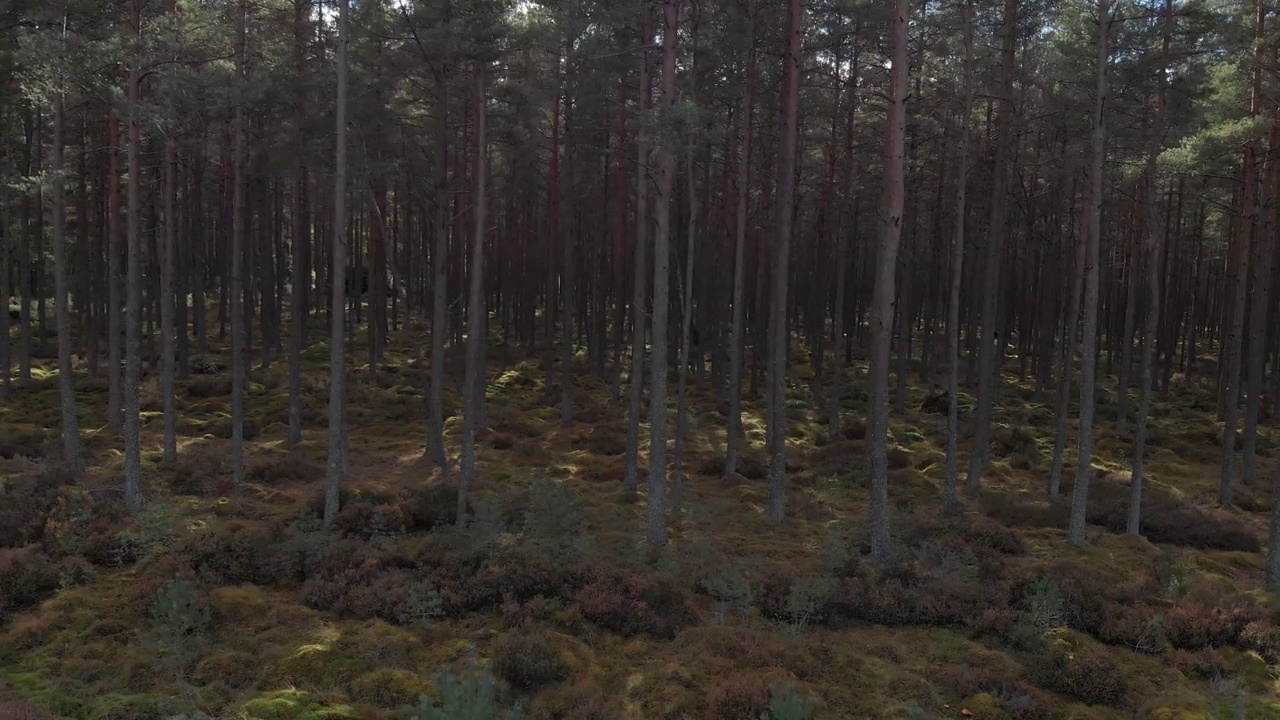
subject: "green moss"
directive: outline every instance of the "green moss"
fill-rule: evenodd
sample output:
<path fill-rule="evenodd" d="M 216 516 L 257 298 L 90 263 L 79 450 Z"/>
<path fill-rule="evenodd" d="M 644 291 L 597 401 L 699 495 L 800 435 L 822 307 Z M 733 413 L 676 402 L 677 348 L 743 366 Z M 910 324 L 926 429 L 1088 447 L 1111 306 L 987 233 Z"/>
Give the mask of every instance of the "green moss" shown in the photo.
<path fill-rule="evenodd" d="M 242 705 L 232 716 L 237 720 L 330 720 L 336 717 L 355 717 L 349 705 L 332 705 L 311 698 L 307 693 L 294 689 L 275 692 L 250 700 Z"/>
<path fill-rule="evenodd" d="M 404 670 L 388 668 L 382 668 L 361 676 L 349 684 L 349 694 L 354 701 L 389 708 L 415 703 L 420 695 L 427 692 L 431 687 L 429 683 L 414 673 Z"/>

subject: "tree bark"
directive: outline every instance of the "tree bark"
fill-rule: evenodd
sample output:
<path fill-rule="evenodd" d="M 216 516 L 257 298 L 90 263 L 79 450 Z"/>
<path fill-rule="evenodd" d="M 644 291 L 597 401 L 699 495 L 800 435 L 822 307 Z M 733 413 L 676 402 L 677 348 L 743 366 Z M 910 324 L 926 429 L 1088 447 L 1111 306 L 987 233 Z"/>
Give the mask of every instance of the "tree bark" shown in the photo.
<path fill-rule="evenodd" d="M 232 433 L 231 466 L 233 483 L 238 485 L 244 481 L 244 440 L 246 360 L 248 331 L 244 301 L 245 248 L 247 223 L 245 189 L 247 181 L 245 163 L 245 116 L 243 102 L 238 102 L 235 110 L 234 123 L 233 196 L 230 263 L 230 294 L 232 375 L 231 412 Z M 242 82 L 246 74 L 246 26 L 247 0 L 239 0 L 237 12 L 236 43 L 236 75 Z"/>
<path fill-rule="evenodd" d="M 875 268 L 875 277 L 870 317 L 872 355 L 868 382 L 871 402 L 869 434 L 872 487 L 870 519 L 872 561 L 881 567 L 886 567 L 891 559 L 889 520 L 887 443 L 889 416 L 888 388 L 895 293 L 895 274 L 902 229 L 905 190 L 903 177 L 908 83 L 908 33 L 909 11 L 907 0 L 896 0 L 892 35 L 891 96 L 886 119 L 886 146 L 883 207 L 880 245 Z"/>
<path fill-rule="evenodd" d="M 745 257 L 750 181 L 750 163 L 753 134 L 754 87 L 755 81 L 755 0 L 747 0 L 746 25 L 744 33 L 745 63 L 743 68 L 744 86 L 739 122 L 740 132 L 736 179 L 736 223 L 735 228 L 730 351 L 729 406 L 724 477 L 727 481 L 736 473 L 738 450 L 741 440 L 742 405 L 741 400 L 745 326 L 745 300 L 744 296 L 745 274 Z"/>
<path fill-rule="evenodd" d="M 122 250 L 120 226 L 120 181 L 121 171 L 120 148 L 120 117 L 116 109 L 111 109 L 108 121 L 108 144 L 109 161 L 107 197 L 107 268 L 105 280 L 108 284 L 108 428 L 115 430 L 121 429 L 123 420 L 122 358 L 122 285 L 120 275 L 120 262 Z"/>
<path fill-rule="evenodd" d="M 1098 0 L 1099 31 L 1096 61 L 1096 92 L 1091 145 L 1090 198 L 1087 233 L 1088 239 L 1084 286 L 1084 313 L 1082 343 L 1082 372 L 1077 466 L 1068 531 L 1068 541 L 1075 546 L 1084 545 L 1089 482 L 1092 472 L 1091 462 L 1095 412 L 1098 333 L 1099 277 L 1099 253 L 1103 196 L 1103 165 L 1105 150 L 1105 98 L 1107 89 L 1108 39 L 1111 23 L 1109 0 Z"/>
<path fill-rule="evenodd" d="M 650 455 L 646 539 L 650 548 L 664 546 L 667 540 L 666 518 L 667 392 L 668 371 L 669 263 L 671 208 L 675 170 L 675 154 L 665 143 L 659 143 L 655 150 L 661 174 L 655 203 L 656 225 L 654 239 L 654 256 L 650 408 Z M 664 0 L 663 61 L 661 84 L 663 108 L 669 112 L 674 106 L 678 24 L 677 0 Z"/>
<path fill-rule="evenodd" d="M 127 292 L 125 374 L 123 391 L 124 413 L 124 493 L 126 506 L 132 514 L 139 512 L 142 506 L 141 485 L 141 452 L 139 398 L 141 366 L 141 288 L 142 282 L 140 225 L 141 125 L 140 93 L 142 54 L 141 0 L 133 0 L 131 16 L 135 34 L 127 86 L 128 116 L 128 164 L 129 168 L 127 234 Z"/>
<path fill-rule="evenodd" d="M 486 65 L 480 62 L 477 69 L 476 160 L 474 175 L 474 230 L 472 238 L 472 252 L 468 309 L 466 376 L 463 395 L 465 404 L 463 422 L 462 461 L 457 506 L 457 523 L 465 527 L 467 495 L 476 473 L 475 446 L 477 430 L 484 400 L 484 378 L 483 355 L 485 340 L 484 254 L 486 183 Z"/>
<path fill-rule="evenodd" d="M 328 453 L 325 488 L 324 526 L 331 527 L 340 508 L 340 486 L 346 467 L 347 428 L 346 423 L 345 316 L 345 290 L 347 238 L 347 144 L 348 48 L 350 41 L 349 0 L 338 0 L 337 89 L 335 107 L 335 158 L 331 268 L 330 387 L 328 429 Z"/>
<path fill-rule="evenodd" d="M 770 447 L 769 518 L 775 522 L 781 522 L 785 515 L 786 487 L 786 381 L 789 338 L 787 316 L 788 302 L 788 267 L 794 219 L 795 178 L 800 72 L 803 28 L 801 0 L 789 0 L 787 28 L 788 48 L 783 63 L 784 82 L 782 107 L 783 123 L 778 168 L 777 212 L 769 327 L 769 377 L 770 389 L 768 422 Z"/>
<path fill-rule="evenodd" d="M 995 355 L 999 345 L 996 335 L 1000 312 L 997 302 L 1000 283 L 1003 247 L 1007 233 L 1007 205 L 1013 137 L 1015 40 L 1018 8 L 1017 0 L 1005 0 L 1003 24 L 1004 44 L 1001 63 L 1002 94 L 996 126 L 996 151 L 992 191 L 990 223 L 988 227 L 978 368 L 978 407 L 966 487 L 971 491 L 980 490 L 982 474 L 988 464 L 991 422 L 996 395 L 1000 388 L 1000 377 L 1003 355 Z"/>
<path fill-rule="evenodd" d="M 643 374 L 647 312 L 646 307 L 647 254 L 649 217 L 648 192 L 647 138 L 642 123 L 636 137 L 637 160 L 636 173 L 636 234 L 634 260 L 632 315 L 633 319 L 629 382 L 628 431 L 624 475 L 624 489 L 629 492 L 637 491 L 638 484 L 638 465 L 640 420 L 644 381 Z M 639 115 L 643 115 L 650 107 L 651 88 L 648 47 L 652 40 L 652 34 L 649 1 L 644 0 L 642 27 L 642 44 L 646 49 L 641 52 L 641 64 L 639 78 Z"/>
<path fill-rule="evenodd" d="M 427 453 L 441 469 L 441 480 L 446 486 L 451 484 L 449 466 L 443 443 L 444 425 L 444 407 L 443 403 L 446 329 L 448 304 L 448 269 L 447 265 L 450 223 L 448 163 L 449 143 L 447 90 L 448 82 L 446 68 L 442 66 L 437 76 L 439 100 L 436 134 L 436 156 L 434 186 L 435 197 L 432 264 L 432 342 L 430 368 L 429 424 L 426 445 Z"/>
<path fill-rule="evenodd" d="M 64 166 L 65 122 L 65 89 L 61 84 L 54 100 L 54 131 L 52 155 L 53 244 L 56 300 L 55 305 L 58 346 L 58 369 L 63 455 L 63 461 L 69 469 L 77 471 L 82 467 L 72 363 L 72 344 L 69 296 L 67 245 L 65 226 L 65 187 Z M 7 274 L 8 266 L 0 264 L 0 272 Z M 79 222 L 83 224 L 88 220 L 81 214 Z M 7 294 L 0 294 L 7 302 Z M 4 334 L 8 335 L 7 323 Z"/>
<path fill-rule="evenodd" d="M 957 455 L 959 430 L 960 310 L 963 273 L 969 156 L 970 128 L 974 95 L 973 86 L 974 63 L 973 42 L 973 0 L 966 0 L 964 11 L 964 97 L 959 140 L 955 204 L 955 228 L 953 237 L 952 260 L 948 312 L 948 362 L 949 366 L 948 393 L 949 398 L 945 473 L 943 490 L 944 500 L 944 513 L 953 514 L 958 510 L 956 494 L 958 460 Z"/>

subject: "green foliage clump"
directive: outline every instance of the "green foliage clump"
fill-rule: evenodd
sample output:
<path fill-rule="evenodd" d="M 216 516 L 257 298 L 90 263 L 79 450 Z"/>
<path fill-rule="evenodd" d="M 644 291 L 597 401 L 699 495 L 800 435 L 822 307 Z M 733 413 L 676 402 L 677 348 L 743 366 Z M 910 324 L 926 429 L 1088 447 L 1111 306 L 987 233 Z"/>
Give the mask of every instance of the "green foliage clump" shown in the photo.
<path fill-rule="evenodd" d="M 572 488 L 549 479 L 541 479 L 534 483 L 529 492 L 528 505 L 523 519 L 521 537 L 524 543 L 532 549 L 558 559 L 573 560 L 581 557 L 586 551 L 583 541 L 583 529 L 585 525 L 585 515 L 580 497 Z"/>
<path fill-rule="evenodd" d="M 491 674 L 472 671 L 461 679 L 447 673 L 440 676 L 438 682 L 442 702 L 438 705 L 426 694 L 420 696 L 419 705 L 410 720 L 498 720 L 503 717 L 507 720 L 520 720 L 521 712 L 518 706 L 509 711 L 505 716 L 499 713 L 495 697 L 495 679 Z"/>
<path fill-rule="evenodd" d="M 721 622 L 728 612 L 746 612 L 756 598 L 757 590 L 746 571 L 738 563 L 723 563 L 712 573 L 699 581 L 699 590 L 717 601 L 717 611 Z"/>
<path fill-rule="evenodd" d="M 826 618 L 830 602 L 838 587 L 838 580 L 831 576 L 801 578 L 792 583 L 786 600 L 785 611 L 786 619 L 794 630 L 801 630 L 812 621 L 820 621 Z"/>
<path fill-rule="evenodd" d="M 180 670 L 184 670 L 197 659 L 197 643 L 212 624 L 212 617 L 207 601 L 199 595 L 193 584 L 184 577 L 178 576 L 154 593 L 149 602 L 150 628 L 148 639 L 165 660 Z"/>
<path fill-rule="evenodd" d="M 439 484 L 418 486 L 402 507 L 402 513 L 405 529 L 409 531 L 430 531 L 436 528 L 452 526 L 457 521 L 457 486 Z"/>
<path fill-rule="evenodd" d="M 181 522 L 181 517 L 176 507 L 168 503 L 158 502 L 147 505 L 134 522 L 119 532 L 116 537 L 117 551 L 121 557 L 120 564 L 127 564 L 128 559 L 137 562 L 145 562 L 164 554 L 176 543 Z"/>
<path fill-rule="evenodd" d="M 785 685 L 774 685 L 770 687 L 770 702 L 767 711 L 760 715 L 760 720 L 811 720 L 814 714 L 816 705 L 812 698 L 800 695 L 792 682 Z"/>
<path fill-rule="evenodd" d="M 395 621 L 401 624 L 410 625 L 442 618 L 445 614 L 442 598 L 433 584 L 428 580 L 419 580 L 409 585 L 404 594 L 403 600 L 397 605 L 395 612 Z"/>

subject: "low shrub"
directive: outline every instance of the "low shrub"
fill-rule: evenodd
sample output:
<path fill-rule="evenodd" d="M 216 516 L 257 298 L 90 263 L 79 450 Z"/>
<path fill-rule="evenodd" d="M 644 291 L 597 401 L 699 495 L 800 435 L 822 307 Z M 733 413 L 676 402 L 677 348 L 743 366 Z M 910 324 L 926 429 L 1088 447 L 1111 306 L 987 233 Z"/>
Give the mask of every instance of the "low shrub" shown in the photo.
<path fill-rule="evenodd" d="M 557 688 L 550 688 L 539 693 L 530 710 L 530 720 L 613 720 L 616 716 L 608 711 L 600 689 L 592 681 L 584 681 L 576 684 Z"/>
<path fill-rule="evenodd" d="M 25 424 L 5 424 L 0 430 L 0 458 L 12 460 L 16 457 L 22 457 L 30 459 L 44 458 L 44 450 L 49 433 L 41 427 Z"/>
<path fill-rule="evenodd" d="M 342 506 L 334 520 L 334 528 L 345 536 L 367 540 L 377 537 L 390 537 L 398 533 L 405 524 L 398 507 L 362 501 L 356 501 Z"/>
<path fill-rule="evenodd" d="M 38 604 L 58 590 L 60 573 L 56 564 L 36 546 L 27 546 L 19 548 L 0 548 L 0 623 L 6 621 L 9 616 Z"/>
<path fill-rule="evenodd" d="M 1118 665 L 1103 651 L 1091 648 L 1070 650 L 1060 645 L 1053 645 L 1032 660 L 1031 672 L 1037 683 L 1046 688 L 1074 698 L 1087 704 L 1119 707 L 1125 703 L 1127 691 L 1125 679 Z"/>
<path fill-rule="evenodd" d="M 353 700 L 384 708 L 397 708 L 412 704 L 425 691 L 427 684 L 415 674 L 405 670 L 390 668 L 380 668 L 363 675 L 351 681 L 348 687 L 349 695 Z"/>
<path fill-rule="evenodd" d="M 198 656 L 195 645 L 212 624 L 212 615 L 207 600 L 187 578 L 178 576 L 154 592 L 149 600 L 150 626 L 147 643 L 156 649 L 164 660 L 180 670 L 187 668 Z"/>
<path fill-rule="evenodd" d="M 1150 542 L 1207 550 L 1260 552 L 1262 539 L 1237 515 L 1227 510 L 1199 508 L 1158 487 L 1147 486 L 1144 490 L 1142 504 L 1142 533 Z M 1090 484 L 1088 521 L 1117 533 L 1125 532 L 1127 524 L 1129 486 L 1110 477 L 1096 479 Z M 1064 494 L 1071 491 L 1064 488 Z"/>
<path fill-rule="evenodd" d="M 1022 556 L 1029 554 L 1030 548 L 1022 534 L 1005 525 L 981 516 L 973 516 L 960 526 L 959 535 L 967 544 L 992 551 L 1001 555 Z"/>
<path fill-rule="evenodd" d="M 458 495 L 456 486 L 438 484 L 417 486 L 410 497 L 401 507 L 401 514 L 406 531 L 417 531 L 428 532 L 438 527 L 455 525 L 457 518 L 457 501 Z"/>
<path fill-rule="evenodd" d="M 769 689 L 761 680 L 738 673 L 730 676 L 713 687 L 707 696 L 708 717 L 714 720 L 759 720 L 769 707 Z"/>
<path fill-rule="evenodd" d="M 1265 621 L 1254 621 L 1246 625 L 1240 634 L 1239 643 L 1245 648 L 1255 651 L 1270 665 L 1280 664 L 1280 627 Z"/>
<path fill-rule="evenodd" d="M 783 686 L 776 685 L 770 686 L 770 701 L 766 713 L 761 715 L 762 720 L 811 720 L 815 710 L 815 704 L 812 699 L 799 694 L 793 684 L 788 684 Z"/>
<path fill-rule="evenodd" d="M 1263 619 L 1265 613 L 1255 602 L 1242 598 L 1225 600 L 1212 604 L 1196 601 L 1186 602 L 1169 609 L 1163 616 L 1164 631 L 1171 645 L 1180 649 L 1197 650 L 1210 647 L 1219 648 L 1238 644 L 1244 629 L 1252 623 Z"/>
<path fill-rule="evenodd" d="M 257 459 L 249 463 L 246 469 L 246 477 L 251 481 L 267 485 L 311 481 L 323 477 L 325 471 L 320 465 L 301 454 L 296 452 Z"/>
<path fill-rule="evenodd" d="M 419 697 L 419 705 L 410 720 L 455 720 L 459 718 L 499 718 L 495 696 L 495 678 L 488 673 L 470 672 L 459 678 L 447 672 L 437 680 L 442 702 L 438 706 L 430 697 L 424 694 Z M 520 713 L 517 708 L 506 715 L 506 720 L 519 720 Z"/>
<path fill-rule="evenodd" d="M 1173 665 L 1186 676 L 1193 679 L 1212 680 L 1228 677 L 1231 671 L 1230 665 L 1218 650 L 1211 648 L 1195 651 L 1176 650 L 1173 657 Z"/>
<path fill-rule="evenodd" d="M 218 584 L 235 584 L 248 583 L 269 586 L 282 576 L 292 574 L 276 551 L 283 537 L 276 529 L 243 524 L 238 522 L 228 522 L 194 533 L 182 544 L 180 551 L 199 575 L 212 577 Z"/>
<path fill-rule="evenodd" d="M 694 618 L 683 589 L 671 578 L 663 574 L 645 571 L 629 572 L 600 564 L 592 564 L 582 570 L 582 585 L 575 598 L 583 617 L 604 628 L 624 636 L 643 634 L 670 638 L 692 623 Z"/>
<path fill-rule="evenodd" d="M 492 650 L 492 667 L 497 676 L 521 691 L 531 691 L 564 680 L 568 673 L 568 669 L 556 649 L 546 637 L 540 634 L 521 632 L 509 632 L 499 637 Z"/>

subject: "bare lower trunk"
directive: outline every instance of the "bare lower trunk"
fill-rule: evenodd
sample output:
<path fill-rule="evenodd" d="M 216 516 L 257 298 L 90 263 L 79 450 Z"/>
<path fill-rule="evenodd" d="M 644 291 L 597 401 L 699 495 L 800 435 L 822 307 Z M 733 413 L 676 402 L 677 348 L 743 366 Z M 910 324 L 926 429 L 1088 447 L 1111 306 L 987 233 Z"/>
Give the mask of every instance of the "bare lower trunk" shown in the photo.
<path fill-rule="evenodd" d="M 646 265 L 649 220 L 646 136 L 642 125 L 637 134 L 636 221 L 632 309 L 633 319 L 629 382 L 628 431 L 624 475 L 624 490 L 634 492 L 638 486 L 638 461 L 641 405 L 644 382 L 643 371 L 647 313 L 646 308 L 646 281 L 648 277 Z M 649 63 L 647 50 L 641 53 L 640 86 L 640 104 L 642 111 L 648 109 L 651 91 L 648 67 Z M 642 43 L 647 47 L 652 38 L 648 6 L 646 2 L 642 27 Z"/>
<path fill-rule="evenodd" d="M 693 147 L 691 143 L 686 162 L 686 180 L 688 188 L 689 212 L 686 261 L 682 303 L 683 315 L 678 367 L 676 433 L 672 477 L 672 512 L 679 515 L 681 508 L 684 481 L 683 468 L 687 418 L 687 404 L 686 391 L 689 361 L 694 294 L 693 289 L 698 207 L 694 179 Z"/>
<path fill-rule="evenodd" d="M 125 373 L 123 392 L 124 412 L 124 478 L 126 507 L 133 513 L 140 511 L 142 505 L 141 484 L 141 451 L 139 399 L 141 367 L 141 288 L 142 282 L 140 212 L 141 134 L 140 130 L 141 38 L 136 38 L 127 88 L 129 106 L 128 127 L 128 163 L 129 169 L 127 235 L 127 301 L 126 324 Z M 134 27 L 140 29 L 141 1 L 133 0 Z"/>
<path fill-rule="evenodd" d="M 1084 544 L 1089 481 L 1092 473 L 1091 460 L 1093 443 L 1098 335 L 1099 275 L 1099 253 L 1103 196 L 1104 122 L 1104 104 L 1106 93 L 1106 73 L 1108 58 L 1108 36 L 1110 28 L 1109 0 L 1099 0 L 1098 12 L 1100 26 L 1096 62 L 1097 86 L 1093 119 L 1088 226 L 1088 240 L 1084 289 L 1084 314 L 1082 344 L 1082 370 L 1077 467 L 1068 532 L 1068 541 L 1077 547 Z"/>
<path fill-rule="evenodd" d="M 435 176 L 434 247 L 431 270 L 433 274 L 430 377 L 429 422 L 426 446 L 428 455 L 440 466 L 442 483 L 451 484 L 449 466 L 443 442 L 444 426 L 444 408 L 443 404 L 448 275 L 447 263 L 449 236 L 448 147 L 447 78 L 442 67 L 438 76 L 439 98 Z"/>
<path fill-rule="evenodd" d="M 328 452 L 325 487 L 324 525 L 332 527 L 340 506 L 340 487 L 346 466 L 346 437 L 345 306 L 345 290 L 347 239 L 346 205 L 347 197 L 347 110 L 348 74 L 347 57 L 349 42 L 349 0 L 339 0 L 339 36 L 337 66 L 337 91 L 335 117 L 335 160 L 331 268 L 330 387 L 328 429 Z"/>
<path fill-rule="evenodd" d="M 730 344 L 729 406 L 724 477 L 728 479 L 735 475 L 741 434 L 742 406 L 741 402 L 745 312 L 744 297 L 746 232 L 750 177 L 749 173 L 752 139 L 755 43 L 754 38 L 754 0 L 748 0 L 745 35 L 746 61 L 743 72 L 745 79 L 741 109 L 738 163 L 736 178 L 736 216 L 732 300 L 732 322 Z"/>
<path fill-rule="evenodd" d="M 784 59 L 783 124 L 778 172 L 777 227 L 772 270 L 772 290 L 769 321 L 769 381 L 770 391 L 768 411 L 770 468 L 769 477 L 769 518 L 777 523 L 785 517 L 786 487 L 786 379 L 789 338 L 787 310 L 788 286 L 788 267 L 794 218 L 795 176 L 800 70 L 803 31 L 800 0 L 788 0 L 788 50 Z"/>
<path fill-rule="evenodd" d="M 457 521 L 460 527 L 466 525 L 467 493 L 476 476 L 475 443 L 484 397 L 484 379 L 483 356 L 485 340 L 485 298 L 483 289 L 485 221 L 486 169 L 485 102 L 486 68 L 482 62 L 477 69 L 476 158 L 474 181 L 474 230 L 472 240 L 467 336 L 467 354 L 464 399 L 462 458 L 457 506 Z"/>
<path fill-rule="evenodd" d="M 964 75 L 965 91 L 957 169 L 957 187 L 955 199 L 955 229 L 953 238 L 951 274 L 948 313 L 948 394 L 949 398 L 946 455 L 946 469 L 944 479 L 944 511 L 949 514 L 957 511 L 956 487 L 957 480 L 959 421 L 960 307 L 962 286 L 967 202 L 966 198 L 968 173 L 970 130 L 973 101 L 973 2 L 968 0 L 964 12 L 965 18 L 964 35 L 965 57 Z"/>
<path fill-rule="evenodd" d="M 123 412 L 121 365 L 123 360 L 121 345 L 122 337 L 122 284 L 120 276 L 120 262 L 122 250 L 120 226 L 120 117 L 113 108 L 108 121 L 109 147 L 107 271 L 105 279 L 108 285 L 108 428 L 119 430 L 122 426 Z"/>
<path fill-rule="evenodd" d="M 63 461 L 70 469 L 77 470 L 81 467 L 81 454 L 73 377 L 71 323 L 69 301 L 67 246 L 65 227 L 64 130 L 65 120 L 64 96 L 61 91 L 55 96 L 53 149 L 52 164 L 53 228 L 56 321 L 58 340 L 58 369 L 63 455 Z M 0 272 L 8 273 L 8 265 L 0 265 Z M 86 221 L 82 215 L 80 222 Z M 6 324 L 5 335 L 9 331 Z M 7 299 L 7 294 L 0 294 Z"/>
<path fill-rule="evenodd" d="M 174 381 L 176 370 L 175 345 L 175 300 L 173 285 L 176 260 L 176 240 L 177 234 L 175 208 L 176 177 L 176 147 L 174 141 L 167 141 L 165 145 L 163 174 L 164 178 L 164 196 L 163 200 L 164 226 L 160 292 L 162 353 L 161 384 L 164 418 L 163 461 L 172 464 L 177 458 L 177 420 L 178 416 L 174 394 Z"/>
<path fill-rule="evenodd" d="M 884 192 L 880 245 L 877 259 L 870 317 L 872 355 L 869 376 L 869 391 L 871 402 L 868 432 L 872 486 L 870 519 L 872 561 L 882 568 L 888 565 L 892 554 L 889 521 L 887 438 L 889 415 L 888 387 L 895 293 L 895 273 L 902 232 L 905 187 L 903 166 L 905 146 L 906 104 L 908 89 L 908 32 L 909 12 L 907 0 L 897 0 L 893 22 L 893 54 L 891 71 L 892 95 L 886 118 L 886 146 Z"/>
<path fill-rule="evenodd" d="M 246 362 L 248 330 L 245 308 L 246 218 L 245 115 L 243 103 L 238 103 L 234 118 L 233 202 L 230 261 L 231 367 L 231 418 L 232 428 L 231 467 L 233 483 L 239 485 L 244 479 L 244 435 Z M 237 16 L 237 76 L 244 78 L 246 59 L 246 0 L 240 0 Z"/>

